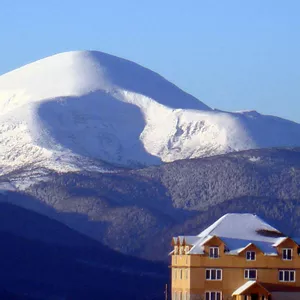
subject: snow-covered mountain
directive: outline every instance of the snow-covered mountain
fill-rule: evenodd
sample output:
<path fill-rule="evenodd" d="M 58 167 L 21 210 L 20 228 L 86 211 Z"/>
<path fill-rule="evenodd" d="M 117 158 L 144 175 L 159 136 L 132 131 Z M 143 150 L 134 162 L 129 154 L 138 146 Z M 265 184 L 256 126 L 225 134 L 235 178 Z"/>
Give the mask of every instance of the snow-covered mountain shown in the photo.
<path fill-rule="evenodd" d="M 280 146 L 300 146 L 300 125 L 296 123 L 271 116 L 264 116 L 254 111 L 230 113 L 212 109 L 155 73 L 132 62 L 99 52 L 89 51 L 79 51 L 59 54 L 35 62 L 1 76 L 0 81 L 0 174 L 6 173 L 18 168 L 30 165 L 35 165 L 63 172 L 84 169 L 103 168 L 103 162 L 124 166 L 137 166 L 158 164 L 186 158 L 193 158 L 252 148 Z"/>

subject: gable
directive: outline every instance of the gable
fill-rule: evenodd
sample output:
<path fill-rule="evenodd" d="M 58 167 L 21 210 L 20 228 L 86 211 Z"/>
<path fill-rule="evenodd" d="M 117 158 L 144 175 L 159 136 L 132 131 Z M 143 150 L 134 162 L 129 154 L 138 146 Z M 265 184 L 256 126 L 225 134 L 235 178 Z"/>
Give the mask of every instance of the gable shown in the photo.
<path fill-rule="evenodd" d="M 204 246 L 212 247 L 216 247 L 225 246 L 224 242 L 218 237 L 216 236 L 212 236 L 211 238 L 206 241 L 203 245 Z"/>
<path fill-rule="evenodd" d="M 249 243 L 248 245 L 239 251 L 238 250 L 238 254 L 242 255 L 246 253 L 248 251 L 255 251 L 257 253 L 264 253 L 260 248 L 253 243 Z"/>
<path fill-rule="evenodd" d="M 278 243 L 274 245 L 274 246 L 278 248 L 298 248 L 298 244 L 292 239 L 288 237 L 287 237 L 283 239 Z"/>

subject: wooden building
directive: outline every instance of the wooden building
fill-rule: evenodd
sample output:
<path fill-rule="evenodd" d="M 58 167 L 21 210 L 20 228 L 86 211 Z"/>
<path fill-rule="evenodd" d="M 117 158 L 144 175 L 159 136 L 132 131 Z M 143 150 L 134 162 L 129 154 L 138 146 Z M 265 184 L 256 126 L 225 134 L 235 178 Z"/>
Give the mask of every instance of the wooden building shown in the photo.
<path fill-rule="evenodd" d="M 219 300 L 224 299 L 247 300 L 281 300 L 300 299 L 300 266 L 299 247 L 297 239 L 286 236 L 257 216 L 250 214 L 227 214 L 196 236 L 179 236 L 172 239 L 173 250 L 170 254 L 172 259 L 171 267 L 172 273 L 172 300 Z"/>

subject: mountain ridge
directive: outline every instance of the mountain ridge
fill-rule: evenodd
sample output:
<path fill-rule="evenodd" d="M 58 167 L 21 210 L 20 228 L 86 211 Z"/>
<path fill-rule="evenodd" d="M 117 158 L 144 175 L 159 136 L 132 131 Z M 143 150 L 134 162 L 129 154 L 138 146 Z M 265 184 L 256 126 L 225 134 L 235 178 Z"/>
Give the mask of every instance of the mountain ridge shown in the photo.
<path fill-rule="evenodd" d="M 280 146 L 299 146 L 300 134 L 300 124 L 272 116 L 265 116 L 253 111 L 237 112 L 232 113 L 212 109 L 194 97 L 181 90 L 156 73 L 130 61 L 96 51 L 75 51 L 55 55 L 30 64 L 0 76 L 0 175 L 34 164 L 41 168 L 48 168 L 58 172 L 88 171 L 109 172 L 117 167 L 138 168 L 183 159 L 209 156 L 247 149 Z"/>
<path fill-rule="evenodd" d="M 125 253 L 150 259 L 164 260 L 169 250 L 171 236 L 182 234 L 197 234 L 216 219 L 229 212 L 255 213 L 281 229 L 288 235 L 300 235 L 298 218 L 300 209 L 300 147 L 289 149 L 260 149 L 237 152 L 210 157 L 181 160 L 159 166 L 153 166 L 137 170 L 125 170 L 109 173 L 87 172 L 61 174 L 53 173 L 43 182 L 39 182 L 28 187 L 17 197 L 16 192 L 4 194 L 5 201 L 31 209 L 55 219 L 82 233 L 100 241 L 111 248 Z M 0 182 L 14 181 L 14 177 L 2 176 Z M 22 178 L 22 171 L 14 174 L 15 178 Z M 153 241 L 155 241 L 156 249 L 153 253 Z"/>

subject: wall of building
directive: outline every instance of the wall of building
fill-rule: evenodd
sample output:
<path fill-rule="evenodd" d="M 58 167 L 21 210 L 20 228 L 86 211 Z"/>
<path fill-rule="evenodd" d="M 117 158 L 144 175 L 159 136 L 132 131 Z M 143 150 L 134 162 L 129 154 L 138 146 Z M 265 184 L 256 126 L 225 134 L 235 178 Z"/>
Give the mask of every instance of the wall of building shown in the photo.
<path fill-rule="evenodd" d="M 224 246 L 217 240 L 211 240 L 205 248 L 205 255 L 172 255 L 172 291 L 183 292 L 187 292 L 191 295 L 204 295 L 205 291 L 222 291 L 224 299 L 230 299 L 233 292 L 249 280 L 244 278 L 244 269 L 257 269 L 257 280 L 261 282 L 275 283 L 276 284 L 281 283 L 279 280 L 279 269 L 292 269 L 296 271 L 296 282 L 283 282 L 292 286 L 300 286 L 300 258 L 297 253 L 297 245 L 292 241 L 287 241 L 278 247 L 279 256 L 266 256 L 256 247 L 252 245 L 243 252 L 238 255 L 229 255 L 224 252 Z M 215 268 L 222 269 L 222 280 L 206 280 L 205 270 L 209 268 Z M 208 251 L 210 246 L 220 246 L 220 257 L 215 259 L 208 256 Z M 291 261 L 283 260 L 281 254 L 283 248 L 293 248 L 293 258 Z M 256 251 L 256 261 L 246 261 L 246 251 Z M 183 270 L 184 276 L 181 278 L 174 274 L 180 272 Z M 187 278 L 185 275 L 186 270 L 189 270 Z"/>

